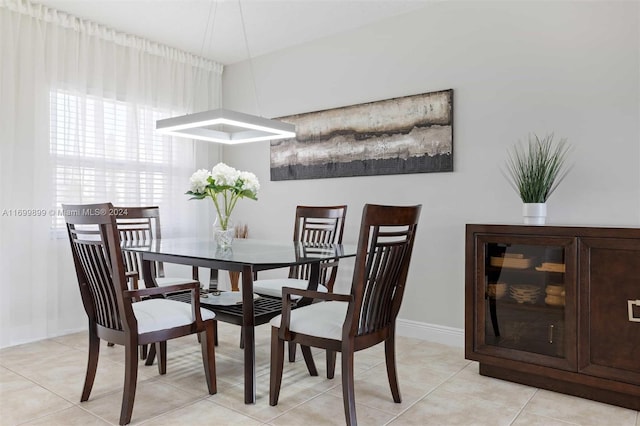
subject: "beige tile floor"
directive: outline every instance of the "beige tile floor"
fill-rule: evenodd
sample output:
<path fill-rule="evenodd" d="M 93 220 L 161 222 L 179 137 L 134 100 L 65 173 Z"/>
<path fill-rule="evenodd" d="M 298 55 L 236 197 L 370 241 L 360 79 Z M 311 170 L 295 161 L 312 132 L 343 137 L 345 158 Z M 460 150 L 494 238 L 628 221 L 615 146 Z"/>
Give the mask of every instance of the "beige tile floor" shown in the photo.
<path fill-rule="evenodd" d="M 464 359 L 463 350 L 414 339 L 399 338 L 397 345 L 399 376 L 403 403 L 393 404 L 388 386 L 382 345 L 356 354 L 356 395 L 358 420 L 361 425 L 594 425 L 640 426 L 640 415 L 636 411 L 480 376 L 477 364 Z M 243 404 L 243 377 L 242 352 L 238 347 L 238 327 L 220 323 L 220 344 L 216 350 L 218 393 L 212 396 L 207 394 L 198 343 L 193 336 L 168 342 L 168 374 L 159 377 L 156 368 L 140 364 L 136 400 L 131 424 L 158 425 L 344 425 L 340 376 L 332 380 L 324 378 L 324 354 L 320 351 L 313 352 L 321 375 L 310 378 L 301 359 L 294 364 L 286 363 L 280 400 L 276 408 L 268 405 L 269 367 L 269 327 L 264 325 L 257 329 L 256 355 L 257 371 L 257 401 L 255 405 Z M 86 362 L 86 333 L 79 333 L 0 350 L 0 425 L 106 425 L 118 423 L 123 379 L 123 348 L 102 346 L 98 372 L 91 398 L 85 403 L 79 403 Z"/>

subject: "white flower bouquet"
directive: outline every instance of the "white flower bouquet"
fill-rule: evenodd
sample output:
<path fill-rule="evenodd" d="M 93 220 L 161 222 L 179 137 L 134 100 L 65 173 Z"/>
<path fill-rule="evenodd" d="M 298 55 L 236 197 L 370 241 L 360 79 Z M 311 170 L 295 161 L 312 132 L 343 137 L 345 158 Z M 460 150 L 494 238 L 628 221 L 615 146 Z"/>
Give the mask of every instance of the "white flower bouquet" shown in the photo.
<path fill-rule="evenodd" d="M 230 225 L 229 218 L 239 199 L 246 198 L 257 200 L 257 194 L 260 188 L 260 184 L 254 173 L 243 171 L 239 171 L 223 163 L 219 163 L 210 171 L 205 169 L 201 169 L 194 172 L 190 179 L 191 189 L 185 193 L 191 195 L 191 199 L 200 199 L 211 198 L 215 206 L 218 218 L 220 229 L 227 230 Z"/>

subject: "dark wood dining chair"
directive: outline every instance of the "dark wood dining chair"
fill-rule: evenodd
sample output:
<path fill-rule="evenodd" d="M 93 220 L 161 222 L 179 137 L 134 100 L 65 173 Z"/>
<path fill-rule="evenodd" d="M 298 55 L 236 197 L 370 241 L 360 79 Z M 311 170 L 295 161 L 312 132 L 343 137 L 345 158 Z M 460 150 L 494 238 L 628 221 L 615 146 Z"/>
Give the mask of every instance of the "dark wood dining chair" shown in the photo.
<path fill-rule="evenodd" d="M 293 237 L 293 241 L 322 244 L 342 244 L 347 208 L 346 204 L 336 206 L 297 206 L 296 210 Z M 290 266 L 288 277 L 284 278 L 258 280 L 254 281 L 254 292 L 262 296 L 282 298 L 282 287 L 289 287 L 304 289 L 308 289 L 311 270 L 311 264 Z M 338 260 L 321 262 L 317 288 L 310 289 L 324 292 L 332 292 L 338 272 Z M 295 362 L 296 344 L 289 344 L 289 361 Z M 293 299 L 302 299 L 294 295 Z"/>
<path fill-rule="evenodd" d="M 121 241 L 130 244 L 143 244 L 152 240 L 161 238 L 160 211 L 159 206 L 127 207 L 114 207 L 114 212 Z M 125 266 L 127 273 L 131 280 L 133 288 L 144 287 L 144 282 L 141 278 L 142 262 L 139 252 L 124 251 Z M 158 286 L 163 286 L 195 282 L 199 281 L 197 266 L 192 268 L 192 275 L 191 279 L 183 277 L 169 277 L 165 276 L 164 266 L 163 262 L 155 262 L 153 270 L 155 279 Z"/>
<path fill-rule="evenodd" d="M 162 238 L 160 218 L 160 210 L 158 206 L 144 206 L 140 207 L 120 206 L 115 206 L 113 212 L 115 216 L 121 241 L 127 244 L 142 244 L 149 243 L 154 239 Z M 125 251 L 123 253 L 127 277 L 133 289 L 147 287 L 142 279 L 142 260 L 139 252 Z M 191 279 L 183 277 L 165 277 L 163 262 L 154 262 L 153 267 L 154 277 L 157 285 L 161 287 L 189 283 L 199 283 L 198 267 L 192 267 Z M 143 345 L 140 349 L 140 359 L 147 359 L 147 365 L 152 365 L 154 358 L 155 347 L 151 348 L 152 356 L 147 357 L 147 346 Z"/>
<path fill-rule="evenodd" d="M 327 349 L 332 356 L 327 358 L 327 375 L 332 379 L 336 352 L 341 352 L 343 401 L 347 425 L 357 425 L 354 388 L 354 351 L 361 351 L 384 341 L 387 373 L 393 399 L 397 403 L 401 402 L 395 362 L 395 326 L 405 287 L 421 206 L 401 207 L 397 206 L 364 205 L 351 290 L 347 295 L 283 287 L 283 310 L 281 315 L 272 319 L 270 390 L 270 405 L 277 405 L 282 380 L 284 357 L 284 342 L 295 342 L 306 348 L 310 346 Z M 314 298 L 323 301 L 292 310 L 293 296 Z M 310 373 L 314 375 L 315 366 L 307 363 Z"/>
<path fill-rule="evenodd" d="M 196 333 L 200 336 L 204 370 L 209 393 L 216 394 L 214 335 L 214 313 L 199 307 L 199 285 L 192 283 L 178 284 L 164 287 L 129 289 L 116 219 L 111 203 L 84 205 L 62 205 L 83 305 L 89 321 L 89 347 L 87 368 L 81 401 L 88 401 L 96 375 L 101 339 L 125 346 L 125 379 L 119 424 L 128 424 L 131 419 L 136 391 L 138 362 L 137 349 L 139 345 L 156 344 L 158 354 L 166 354 L 166 340 Z M 165 299 L 163 295 L 180 291 L 190 291 L 191 304 Z M 166 359 L 159 355 L 158 368 L 160 374 L 166 374 Z"/>

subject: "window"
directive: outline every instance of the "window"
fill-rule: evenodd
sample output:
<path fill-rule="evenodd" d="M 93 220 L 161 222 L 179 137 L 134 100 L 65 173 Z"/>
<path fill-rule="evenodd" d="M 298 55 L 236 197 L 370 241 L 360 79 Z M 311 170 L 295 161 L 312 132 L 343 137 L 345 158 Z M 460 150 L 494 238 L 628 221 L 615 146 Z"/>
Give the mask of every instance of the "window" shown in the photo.
<path fill-rule="evenodd" d="M 189 165 L 177 163 L 171 139 L 165 136 L 153 134 L 156 120 L 168 116 L 170 112 L 126 102 L 86 95 L 78 95 L 67 91 L 55 90 L 50 93 L 50 153 L 52 160 L 52 177 L 55 182 L 54 201 L 59 210 L 62 204 L 79 204 L 109 201 L 119 206 L 162 205 L 169 201 L 172 193 L 173 174 L 177 172 L 189 177 L 191 171 Z M 56 229 L 64 229 L 64 219 L 61 214 L 53 215 L 52 226 Z"/>

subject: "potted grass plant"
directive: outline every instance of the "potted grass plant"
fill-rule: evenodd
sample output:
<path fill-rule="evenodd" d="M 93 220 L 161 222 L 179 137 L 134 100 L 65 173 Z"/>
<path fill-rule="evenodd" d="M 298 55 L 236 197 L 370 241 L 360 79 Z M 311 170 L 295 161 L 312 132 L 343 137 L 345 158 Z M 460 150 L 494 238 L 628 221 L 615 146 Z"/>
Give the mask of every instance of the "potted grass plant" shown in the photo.
<path fill-rule="evenodd" d="M 566 176 L 569 170 L 566 166 L 567 155 L 570 150 L 570 146 L 565 139 L 561 139 L 555 144 L 553 134 L 540 138 L 535 134 L 529 136 L 526 146 L 520 143 L 514 146 L 508 153 L 506 176 L 510 184 L 520 196 L 523 203 L 524 224 L 542 225 L 546 222 L 546 201 Z"/>

